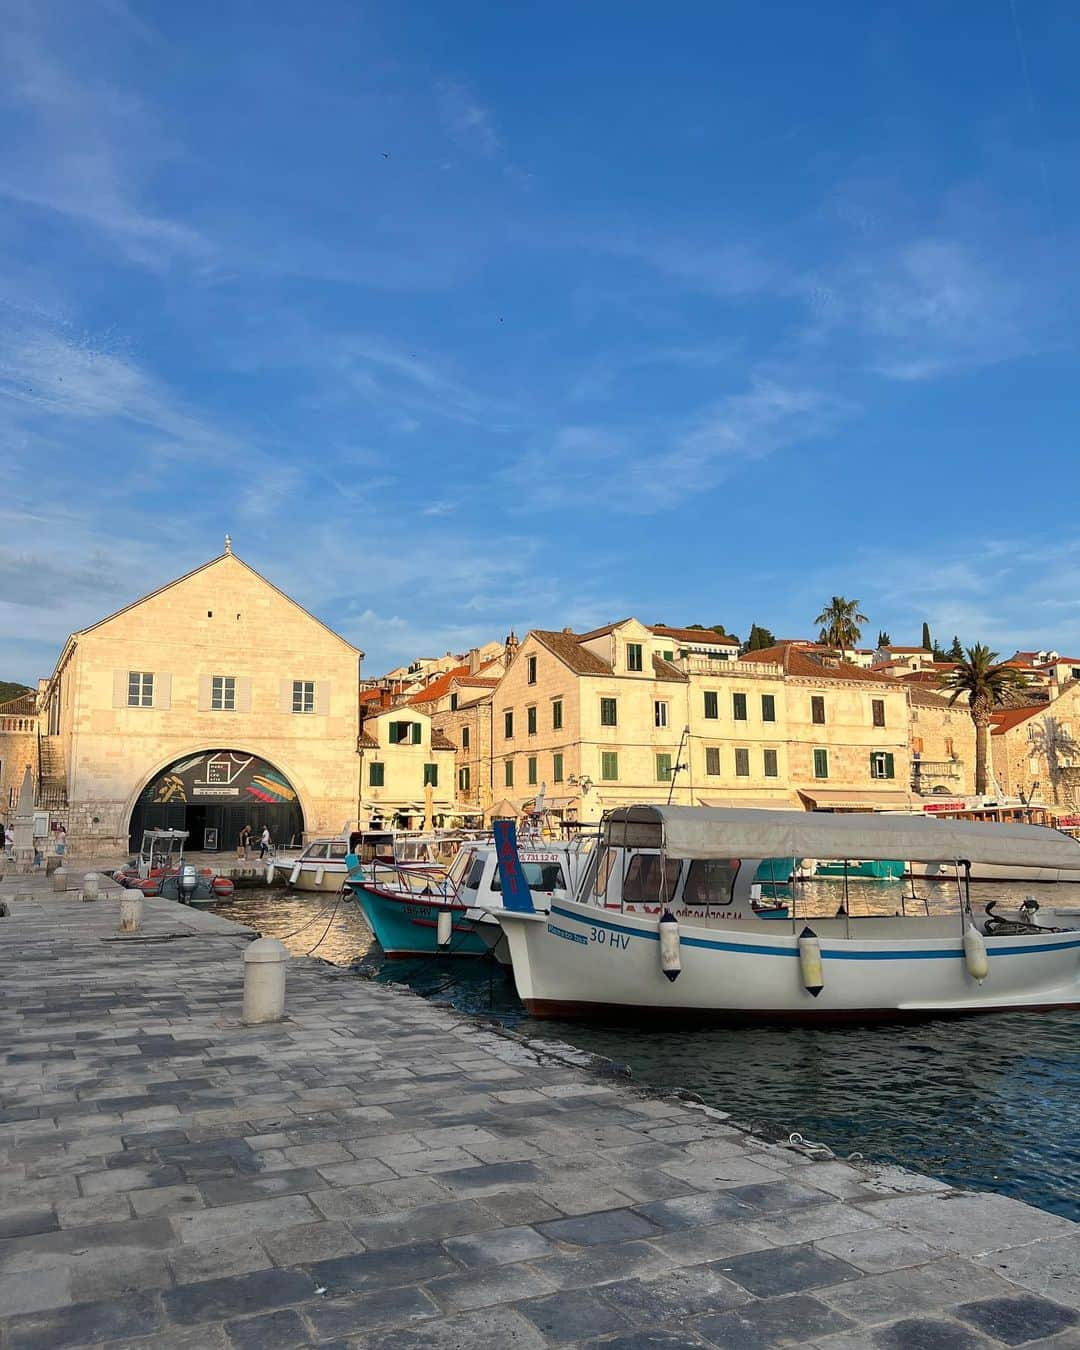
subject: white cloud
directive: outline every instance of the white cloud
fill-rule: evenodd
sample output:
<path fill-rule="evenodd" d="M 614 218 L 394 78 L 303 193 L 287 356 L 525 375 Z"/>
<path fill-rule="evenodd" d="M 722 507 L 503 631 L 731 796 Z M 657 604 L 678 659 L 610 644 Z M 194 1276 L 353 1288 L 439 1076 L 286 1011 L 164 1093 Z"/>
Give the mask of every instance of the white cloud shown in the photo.
<path fill-rule="evenodd" d="M 503 149 L 502 142 L 496 130 L 493 115 L 474 96 L 464 84 L 456 81 L 443 80 L 436 87 L 440 115 L 446 132 L 459 147 L 489 158 L 497 156 Z"/>

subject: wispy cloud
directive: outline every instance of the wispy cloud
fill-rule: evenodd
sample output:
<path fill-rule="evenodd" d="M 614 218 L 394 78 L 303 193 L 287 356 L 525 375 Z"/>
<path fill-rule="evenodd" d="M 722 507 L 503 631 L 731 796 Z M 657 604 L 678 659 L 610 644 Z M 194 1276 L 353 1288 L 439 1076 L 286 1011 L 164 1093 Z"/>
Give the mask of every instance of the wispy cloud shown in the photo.
<path fill-rule="evenodd" d="M 482 105 L 462 81 L 442 80 L 436 87 L 440 115 L 447 134 L 461 148 L 490 158 L 499 154 L 503 148 L 491 111 Z"/>

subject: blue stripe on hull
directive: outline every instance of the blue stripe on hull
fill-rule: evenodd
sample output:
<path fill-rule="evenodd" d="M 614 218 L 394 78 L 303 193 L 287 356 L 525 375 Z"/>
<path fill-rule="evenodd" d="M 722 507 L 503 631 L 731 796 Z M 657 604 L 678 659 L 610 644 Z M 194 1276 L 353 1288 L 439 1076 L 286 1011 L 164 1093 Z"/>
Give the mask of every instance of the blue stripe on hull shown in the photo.
<path fill-rule="evenodd" d="M 964 955 L 960 944 L 953 948 L 917 950 L 893 950 L 885 952 L 860 951 L 822 946 L 822 956 L 831 959 L 860 961 L 946 959 L 954 960 Z M 783 947 L 746 942 L 727 942 L 681 936 L 681 946 L 736 952 L 757 956 L 777 956 L 797 958 L 799 954 L 797 946 Z M 630 928 L 607 920 L 583 916 L 553 905 L 551 913 L 587 926 L 658 942 L 658 933 Z M 1037 945 L 993 946 L 988 949 L 990 955 L 1038 955 L 1048 952 L 1080 948 L 1080 935 L 1074 938 Z"/>
<path fill-rule="evenodd" d="M 447 948 L 437 946 L 437 921 L 440 908 L 429 903 L 410 901 L 404 902 L 382 896 L 365 886 L 351 883 L 359 905 L 386 954 L 419 954 L 469 956 L 485 955 L 487 948 L 471 923 L 459 911 L 454 917 L 451 942 Z"/>

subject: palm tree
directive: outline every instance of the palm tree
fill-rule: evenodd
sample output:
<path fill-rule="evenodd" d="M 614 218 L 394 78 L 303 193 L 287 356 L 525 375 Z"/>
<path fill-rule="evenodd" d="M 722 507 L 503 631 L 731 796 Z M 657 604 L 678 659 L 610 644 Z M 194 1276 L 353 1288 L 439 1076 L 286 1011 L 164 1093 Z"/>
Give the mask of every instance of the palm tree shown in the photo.
<path fill-rule="evenodd" d="M 978 643 L 967 649 L 966 658 L 958 662 L 947 678 L 944 686 L 951 691 L 949 701 L 952 705 L 966 695 L 976 735 L 976 762 L 975 791 L 978 796 L 987 792 L 987 763 L 988 733 L 993 709 L 1013 701 L 1013 694 L 1028 687 L 1024 674 L 997 659 L 999 654 Z"/>
<path fill-rule="evenodd" d="M 859 610 L 859 602 L 855 600 L 850 601 L 840 596 L 833 596 L 831 602 L 813 622 L 821 626 L 819 637 L 820 642 L 839 649 L 842 656 L 846 649 L 856 647 L 861 635 L 861 625 L 869 621 Z"/>

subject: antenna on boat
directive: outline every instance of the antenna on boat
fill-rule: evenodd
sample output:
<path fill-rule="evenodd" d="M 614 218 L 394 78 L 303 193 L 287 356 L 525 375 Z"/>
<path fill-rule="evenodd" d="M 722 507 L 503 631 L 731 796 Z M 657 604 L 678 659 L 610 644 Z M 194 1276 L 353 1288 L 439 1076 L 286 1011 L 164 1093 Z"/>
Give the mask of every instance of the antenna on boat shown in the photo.
<path fill-rule="evenodd" d="M 667 804 L 671 805 L 677 773 L 688 769 L 688 764 L 682 762 L 682 754 L 685 743 L 689 735 L 689 725 L 683 727 L 683 730 L 676 755 L 676 762 L 671 768 L 669 780 L 669 788 L 667 800 Z"/>

